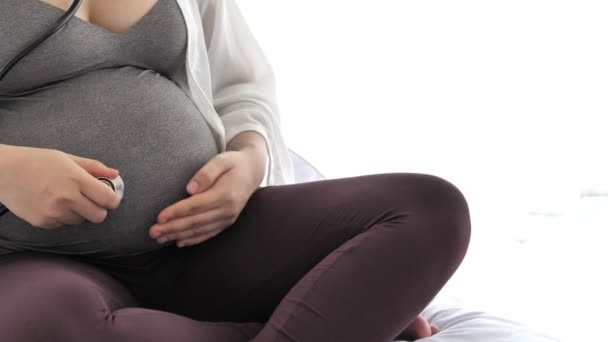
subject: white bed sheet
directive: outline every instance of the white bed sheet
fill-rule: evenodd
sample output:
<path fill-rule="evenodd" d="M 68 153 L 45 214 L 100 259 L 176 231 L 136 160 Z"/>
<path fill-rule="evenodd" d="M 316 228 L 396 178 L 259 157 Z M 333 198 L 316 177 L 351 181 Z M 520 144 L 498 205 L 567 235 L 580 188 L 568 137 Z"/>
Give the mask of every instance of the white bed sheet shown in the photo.
<path fill-rule="evenodd" d="M 421 314 L 432 324 L 434 324 L 440 328 L 440 332 L 431 337 L 417 340 L 420 342 L 557 342 L 561 340 L 537 331 L 518 322 L 503 318 L 486 312 L 469 310 L 459 305 L 447 304 L 437 304 L 431 303 Z"/>

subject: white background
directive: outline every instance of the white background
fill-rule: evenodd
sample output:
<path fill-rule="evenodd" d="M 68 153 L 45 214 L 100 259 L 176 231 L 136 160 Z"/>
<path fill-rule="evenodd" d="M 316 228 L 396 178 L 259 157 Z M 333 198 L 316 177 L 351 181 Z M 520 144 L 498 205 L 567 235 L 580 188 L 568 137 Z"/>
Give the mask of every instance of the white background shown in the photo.
<path fill-rule="evenodd" d="M 386 0 L 364 1 L 329 0 L 288 1 L 273 0 L 239 1 L 242 11 L 276 72 L 282 128 L 288 146 L 316 166 L 328 178 L 387 172 L 421 172 L 439 175 L 458 185 L 469 201 L 473 226 L 473 239 L 465 262 L 442 292 L 443 298 L 458 302 L 467 307 L 499 313 L 568 341 L 606 340 L 604 310 L 608 306 L 606 276 L 608 212 L 608 197 L 580 197 L 593 191 L 608 193 L 608 123 L 608 3 L 599 1 L 411 1 Z"/>

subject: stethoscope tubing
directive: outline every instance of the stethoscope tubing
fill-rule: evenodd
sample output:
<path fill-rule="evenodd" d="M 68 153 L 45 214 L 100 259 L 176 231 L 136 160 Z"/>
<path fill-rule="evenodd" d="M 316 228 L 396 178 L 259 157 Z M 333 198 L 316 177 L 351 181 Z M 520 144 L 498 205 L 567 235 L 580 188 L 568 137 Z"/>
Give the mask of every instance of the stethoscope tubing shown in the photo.
<path fill-rule="evenodd" d="M 63 27 L 75 14 L 79 8 L 83 0 L 74 0 L 71 5 L 63 16 L 59 18 L 55 24 L 51 26 L 40 35 L 31 40 L 16 54 L 5 65 L 0 68 L 0 82 L 10 70 L 17 63 L 32 50 L 38 46 L 44 41 Z M 15 97 L 22 96 L 31 92 L 31 90 L 19 93 L 12 94 L 10 93 L 0 93 L 0 96 L 9 97 Z M 1 213 L 1 206 L 0 208 L 0 215 Z"/>

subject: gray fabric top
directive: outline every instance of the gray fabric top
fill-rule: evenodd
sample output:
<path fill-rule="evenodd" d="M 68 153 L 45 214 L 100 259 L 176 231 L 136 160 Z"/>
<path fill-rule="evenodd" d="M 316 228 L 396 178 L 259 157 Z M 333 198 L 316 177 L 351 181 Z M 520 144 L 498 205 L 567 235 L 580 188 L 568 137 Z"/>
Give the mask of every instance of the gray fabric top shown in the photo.
<path fill-rule="evenodd" d="M 0 83 L 0 92 L 14 93 L 33 90 L 25 96 L 0 98 L 0 144 L 50 148 L 101 161 L 107 165 L 118 169 L 125 183 L 125 193 L 119 208 L 110 211 L 104 223 L 96 224 L 87 221 L 79 225 L 68 225 L 52 230 L 36 228 L 10 212 L 0 217 L 0 254 L 29 250 L 66 254 L 76 254 L 102 258 L 138 254 L 162 247 L 149 237 L 148 231 L 163 208 L 189 196 L 185 189 L 188 180 L 211 158 L 219 152 L 206 121 L 188 95 L 169 76 L 185 64 L 187 30 L 179 7 L 175 0 L 159 0 L 152 9 L 126 32 L 116 34 L 76 17 L 14 66 Z M 0 64 L 6 63 L 24 44 L 58 19 L 65 11 L 39 0 L 1 0 L 0 8 Z"/>

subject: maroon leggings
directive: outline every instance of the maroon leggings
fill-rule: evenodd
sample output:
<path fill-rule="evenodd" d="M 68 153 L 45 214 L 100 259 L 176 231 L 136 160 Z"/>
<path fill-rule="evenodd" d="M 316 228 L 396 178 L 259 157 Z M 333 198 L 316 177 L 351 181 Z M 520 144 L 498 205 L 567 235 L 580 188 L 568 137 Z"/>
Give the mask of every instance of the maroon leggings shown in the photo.
<path fill-rule="evenodd" d="M 55 308 L 57 317 L 73 317 L 77 322 L 68 324 L 32 319 L 27 325 L 42 328 L 50 342 L 55 331 L 62 341 L 187 342 L 264 342 L 311 341 L 386 342 L 404 338 L 401 333 L 429 303 L 454 273 L 464 258 L 470 240 L 470 220 L 468 206 L 462 193 L 451 183 L 437 176 L 408 173 L 385 173 L 259 188 L 250 198 L 236 222 L 217 236 L 198 245 L 180 248 L 173 245 L 152 253 L 103 261 L 73 256 L 68 257 L 92 265 L 120 281 L 136 297 L 140 307 L 104 316 L 111 324 L 105 324 L 103 329 L 90 329 L 96 308 L 76 295 Z M 20 308 L 19 294 L 6 298 L 0 293 L 1 306 L 13 310 L 0 309 L 0 331 L 11 328 L 1 325 Z M 195 330 L 189 327 L 186 319 L 209 322 Z M 0 266 L 0 291 L 11 283 L 2 272 Z M 12 293 L 19 293 L 20 289 L 11 289 Z"/>

